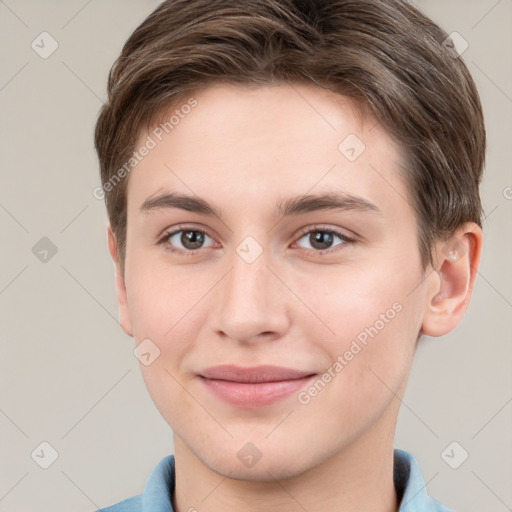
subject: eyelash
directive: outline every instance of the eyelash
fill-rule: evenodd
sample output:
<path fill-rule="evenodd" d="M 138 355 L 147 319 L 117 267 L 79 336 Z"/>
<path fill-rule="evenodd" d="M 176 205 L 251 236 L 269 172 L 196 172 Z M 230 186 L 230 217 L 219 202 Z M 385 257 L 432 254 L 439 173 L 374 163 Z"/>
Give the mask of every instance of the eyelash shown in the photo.
<path fill-rule="evenodd" d="M 297 241 L 301 240 L 305 235 L 316 232 L 328 233 L 338 237 L 344 242 L 335 247 L 340 247 L 348 243 L 352 244 L 356 242 L 356 240 L 334 229 L 325 227 L 321 225 L 315 225 L 300 231 L 298 235 Z M 179 226 L 175 229 L 166 233 L 157 243 L 159 245 L 164 245 L 173 236 L 181 232 L 189 231 L 203 234 L 213 239 L 205 230 L 186 226 Z M 193 256 L 203 248 L 193 250 L 185 250 L 174 248 L 168 245 L 164 249 L 175 254 L 189 256 Z M 303 249 L 306 253 L 310 254 L 312 253 L 316 255 L 320 254 L 337 252 L 342 249 L 332 249 L 319 250 L 311 249 Z"/>

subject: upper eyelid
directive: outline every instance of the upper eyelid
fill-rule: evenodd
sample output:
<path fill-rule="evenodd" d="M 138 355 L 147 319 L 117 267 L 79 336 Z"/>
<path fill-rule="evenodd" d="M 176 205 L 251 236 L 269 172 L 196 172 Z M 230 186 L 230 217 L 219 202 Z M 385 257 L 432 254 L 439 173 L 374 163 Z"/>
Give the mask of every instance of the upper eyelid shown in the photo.
<path fill-rule="evenodd" d="M 335 228 L 320 224 L 316 224 L 311 226 L 301 229 L 296 236 L 302 236 L 311 232 L 320 231 L 331 232 L 339 236 L 349 238 L 353 238 L 353 236 L 344 234 L 342 228 Z"/>
<path fill-rule="evenodd" d="M 333 233 L 345 236 L 350 237 L 350 235 L 345 235 L 341 232 L 342 228 L 334 228 L 326 225 L 320 224 L 314 224 L 314 225 L 301 228 L 295 236 L 301 236 L 310 232 L 316 231 L 320 231 L 333 232 Z M 190 226 L 176 226 L 178 227 L 166 229 L 162 234 L 163 237 L 167 237 L 175 234 L 181 231 L 198 231 L 207 234 L 210 238 L 214 238 L 208 231 L 208 229 L 202 227 Z"/>
<path fill-rule="evenodd" d="M 177 227 L 164 230 L 161 239 L 168 239 L 169 237 L 174 235 L 180 232 L 189 231 L 196 231 L 201 232 L 205 234 L 211 238 L 214 239 L 214 237 L 209 233 L 207 229 L 200 227 L 202 228 L 191 226 L 193 227 L 187 226 L 179 226 Z"/>

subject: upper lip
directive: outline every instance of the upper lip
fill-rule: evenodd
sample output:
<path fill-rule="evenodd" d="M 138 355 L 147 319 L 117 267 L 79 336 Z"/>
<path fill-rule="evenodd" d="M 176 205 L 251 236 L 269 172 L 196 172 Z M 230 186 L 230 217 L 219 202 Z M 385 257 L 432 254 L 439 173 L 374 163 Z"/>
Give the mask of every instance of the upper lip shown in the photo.
<path fill-rule="evenodd" d="M 221 380 L 244 383 L 276 382 L 280 381 L 300 379 L 315 374 L 312 372 L 304 371 L 283 367 L 268 365 L 264 365 L 252 367 L 244 367 L 226 364 L 207 368 L 200 373 L 202 377 L 215 380 Z"/>

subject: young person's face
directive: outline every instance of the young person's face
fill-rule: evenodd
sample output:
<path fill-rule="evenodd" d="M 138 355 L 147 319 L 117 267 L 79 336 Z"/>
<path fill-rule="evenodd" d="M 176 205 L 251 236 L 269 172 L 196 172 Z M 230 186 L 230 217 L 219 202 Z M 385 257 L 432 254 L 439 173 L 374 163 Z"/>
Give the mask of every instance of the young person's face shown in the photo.
<path fill-rule="evenodd" d="M 152 130 L 140 134 L 138 148 L 152 138 L 156 144 L 130 174 L 127 193 L 128 211 L 125 277 L 119 284 L 122 326 L 139 344 L 145 339 L 143 363 L 152 361 L 157 346 L 160 354 L 150 365 L 141 364 L 144 379 L 155 403 L 181 443 L 213 471 L 250 481 L 296 475 L 356 446 L 370 446 L 393 435 L 399 405 L 426 310 L 437 282 L 435 271 L 425 279 L 418 246 L 417 225 L 408 190 L 399 170 L 403 155 L 376 120 L 358 115 L 350 100 L 315 87 L 296 84 L 248 89 L 217 85 L 193 96 L 197 103 L 161 141 Z M 341 207 L 322 208 L 310 201 L 284 214 L 287 205 L 326 194 L 337 197 Z M 165 194 L 190 197 L 218 213 L 219 217 L 197 209 L 191 199 L 173 207 Z M 295 375 L 276 374 L 256 368 L 265 364 L 300 372 Z M 215 372 L 210 368 L 231 364 L 242 372 Z M 243 382 L 250 374 L 246 368 L 255 369 L 254 384 Z M 265 377 L 275 382 L 263 384 Z"/>

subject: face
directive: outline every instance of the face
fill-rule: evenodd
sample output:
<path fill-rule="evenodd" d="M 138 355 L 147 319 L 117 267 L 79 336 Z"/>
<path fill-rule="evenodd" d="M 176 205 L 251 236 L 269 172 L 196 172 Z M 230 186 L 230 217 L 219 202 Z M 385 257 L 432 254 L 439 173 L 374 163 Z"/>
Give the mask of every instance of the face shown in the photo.
<path fill-rule="evenodd" d="M 176 441 L 217 473 L 250 480 L 298 475 L 359 444 L 368 445 L 393 432 L 401 393 L 408 375 L 429 291 L 429 282 L 420 263 L 416 223 L 408 190 L 399 170 L 403 160 L 399 149 L 375 119 L 361 114 L 348 99 L 309 85 L 279 85 L 251 89 L 220 84 L 193 95 L 195 107 L 178 109 L 182 114 L 170 132 L 156 128 L 140 134 L 138 147 L 153 146 L 131 172 L 127 189 L 128 223 L 124 281 L 120 284 L 121 322 L 145 354 L 140 367 L 154 402 L 174 432 Z"/>

